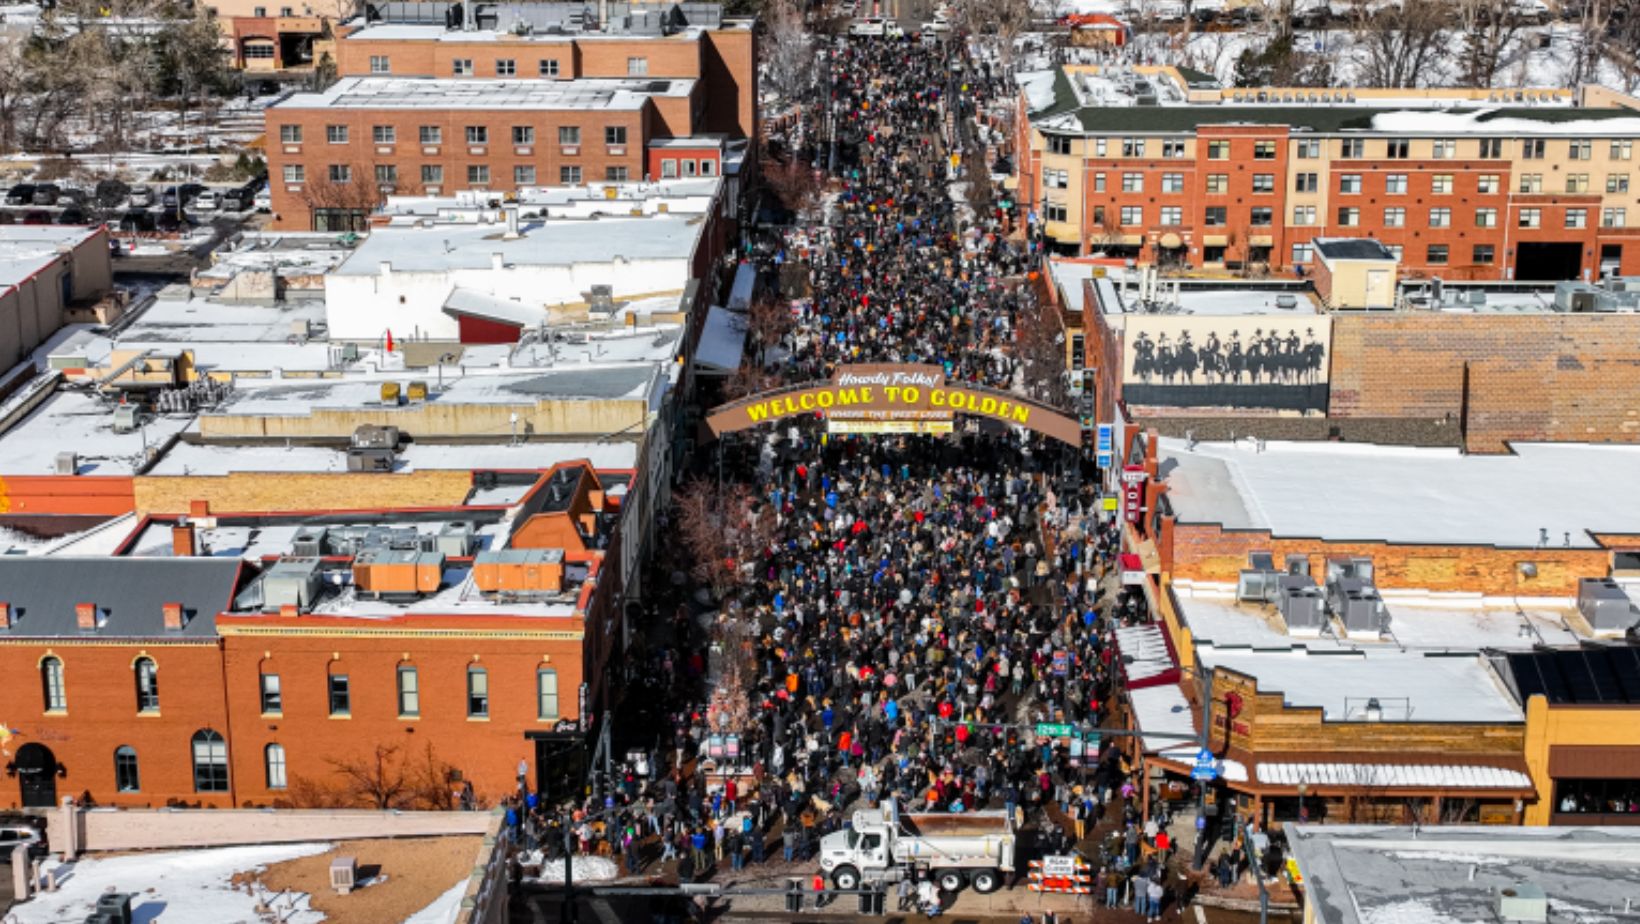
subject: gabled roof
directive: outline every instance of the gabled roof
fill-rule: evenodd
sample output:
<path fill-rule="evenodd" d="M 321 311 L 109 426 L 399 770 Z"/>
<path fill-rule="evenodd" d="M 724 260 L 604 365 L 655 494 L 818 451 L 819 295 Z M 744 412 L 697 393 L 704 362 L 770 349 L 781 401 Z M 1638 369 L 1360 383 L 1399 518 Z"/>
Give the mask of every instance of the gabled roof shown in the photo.
<path fill-rule="evenodd" d="M 215 636 L 215 617 L 229 606 L 242 568 L 239 558 L 156 558 L 74 557 L 52 558 L 17 557 L 0 559 L 0 600 L 10 605 L 13 624 L 8 628 L 0 627 L 0 637 L 164 638 L 210 638 Z M 86 602 L 98 607 L 103 626 L 95 631 L 79 629 L 76 606 Z M 181 631 L 164 629 L 163 606 L 168 603 L 181 603 L 186 621 Z"/>

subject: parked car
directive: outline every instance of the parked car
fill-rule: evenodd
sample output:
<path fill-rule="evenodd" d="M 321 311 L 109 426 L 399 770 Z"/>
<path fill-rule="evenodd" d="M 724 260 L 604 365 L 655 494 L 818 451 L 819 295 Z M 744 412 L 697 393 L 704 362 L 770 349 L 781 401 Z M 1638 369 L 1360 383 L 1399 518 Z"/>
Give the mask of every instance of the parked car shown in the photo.
<path fill-rule="evenodd" d="M 186 183 L 175 186 L 167 187 L 161 195 L 161 206 L 167 210 L 174 211 L 180 208 L 185 208 L 199 195 L 206 190 L 202 184 L 194 183 Z"/>
<path fill-rule="evenodd" d="M 10 188 L 6 197 L 6 203 L 10 205 L 28 205 L 32 204 L 36 184 L 26 183 L 19 183 Z"/>
<path fill-rule="evenodd" d="M 47 183 L 36 186 L 33 193 L 32 204 L 46 206 L 55 205 L 60 195 L 60 189 L 57 185 Z"/>
<path fill-rule="evenodd" d="M 153 232 L 157 226 L 155 214 L 144 209 L 132 209 L 123 214 L 119 221 L 119 230 L 123 232 Z"/>
<path fill-rule="evenodd" d="M 29 851 L 31 858 L 43 858 L 47 852 L 46 842 L 42 834 L 34 828 L 24 825 L 0 825 L 0 856 L 9 861 L 11 851 L 20 847 Z"/>
<path fill-rule="evenodd" d="M 255 193 L 253 204 L 255 211 L 262 213 L 267 213 L 271 212 L 271 190 L 264 188 Z"/>
<path fill-rule="evenodd" d="M 106 179 L 99 182 L 95 188 L 95 200 L 98 207 L 104 209 L 111 209 L 116 208 L 128 199 L 132 191 L 129 185 L 119 179 Z"/>
<path fill-rule="evenodd" d="M 48 225 L 52 224 L 52 213 L 41 209 L 34 209 L 25 213 L 21 223 L 25 225 Z"/>
<path fill-rule="evenodd" d="M 155 202 L 155 192 L 151 186 L 142 185 L 132 187 L 129 193 L 128 206 L 134 208 L 146 208 L 152 206 Z"/>
<path fill-rule="evenodd" d="M 197 194 L 187 206 L 193 210 L 201 212 L 214 212 L 223 206 L 222 197 L 216 190 L 206 189 Z"/>
<path fill-rule="evenodd" d="M 80 205 L 70 204 L 62 209 L 58 216 L 57 224 L 66 226 L 73 225 L 84 225 L 89 224 L 89 219 L 85 210 Z"/>
<path fill-rule="evenodd" d="M 852 21 L 849 28 L 849 35 L 863 37 L 876 37 L 899 38 L 903 36 L 903 30 L 898 22 L 884 17 L 868 17 Z"/>

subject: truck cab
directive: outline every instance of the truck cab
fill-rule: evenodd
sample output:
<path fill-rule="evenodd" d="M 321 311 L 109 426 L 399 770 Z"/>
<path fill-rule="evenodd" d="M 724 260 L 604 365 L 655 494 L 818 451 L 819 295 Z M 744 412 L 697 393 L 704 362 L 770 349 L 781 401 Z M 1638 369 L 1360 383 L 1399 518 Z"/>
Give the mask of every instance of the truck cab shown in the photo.
<path fill-rule="evenodd" d="M 901 815 L 892 800 L 875 809 L 855 811 L 848 829 L 827 835 L 820 841 L 820 867 L 838 889 L 854 890 L 864 882 L 901 880 L 915 868 L 933 876 L 942 891 L 956 892 L 969 883 L 981 894 L 1001 888 L 1002 874 L 1013 870 L 1015 840 L 1012 819 L 1002 812 L 938 813 Z"/>

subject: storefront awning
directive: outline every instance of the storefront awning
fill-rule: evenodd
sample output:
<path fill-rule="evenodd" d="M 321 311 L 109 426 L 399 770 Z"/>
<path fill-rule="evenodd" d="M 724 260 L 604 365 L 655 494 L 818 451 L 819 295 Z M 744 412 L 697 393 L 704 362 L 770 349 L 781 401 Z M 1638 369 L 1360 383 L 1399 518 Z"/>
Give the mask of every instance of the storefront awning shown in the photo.
<path fill-rule="evenodd" d="M 747 322 L 745 316 L 718 306 L 711 306 L 708 312 L 695 355 L 695 368 L 703 374 L 727 376 L 734 373 L 740 366 L 747 335 Z"/>
<path fill-rule="evenodd" d="M 1257 781 L 1264 785 L 1356 788 L 1375 789 L 1476 789 L 1533 791 L 1531 778 L 1522 770 L 1471 764 L 1432 764 L 1321 762 L 1307 763 L 1261 762 L 1254 767 Z"/>
<path fill-rule="evenodd" d="M 1121 661 L 1127 688 L 1131 691 L 1164 684 L 1177 684 L 1181 676 L 1178 663 L 1164 625 L 1159 622 L 1122 627 L 1115 630 L 1116 649 Z"/>
<path fill-rule="evenodd" d="M 1139 554 L 1125 552 L 1120 554 L 1119 558 L 1121 581 L 1123 585 L 1142 585 L 1146 579 L 1144 566 Z"/>

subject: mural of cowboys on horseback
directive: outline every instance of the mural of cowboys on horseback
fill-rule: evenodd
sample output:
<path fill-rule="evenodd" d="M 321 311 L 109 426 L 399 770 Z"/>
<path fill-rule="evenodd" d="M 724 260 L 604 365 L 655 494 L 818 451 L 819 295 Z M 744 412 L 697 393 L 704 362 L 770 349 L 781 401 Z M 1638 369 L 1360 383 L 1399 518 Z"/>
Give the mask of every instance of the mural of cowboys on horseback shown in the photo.
<path fill-rule="evenodd" d="M 1127 324 L 1124 389 L 1134 403 L 1173 406 L 1230 406 L 1312 411 L 1325 405 L 1330 324 L 1324 316 L 1291 321 L 1244 315 L 1230 317 L 1193 317 L 1129 318 Z"/>

